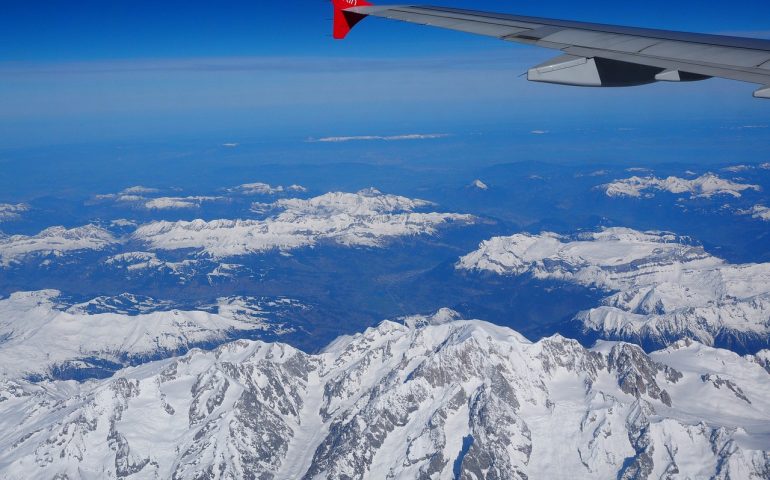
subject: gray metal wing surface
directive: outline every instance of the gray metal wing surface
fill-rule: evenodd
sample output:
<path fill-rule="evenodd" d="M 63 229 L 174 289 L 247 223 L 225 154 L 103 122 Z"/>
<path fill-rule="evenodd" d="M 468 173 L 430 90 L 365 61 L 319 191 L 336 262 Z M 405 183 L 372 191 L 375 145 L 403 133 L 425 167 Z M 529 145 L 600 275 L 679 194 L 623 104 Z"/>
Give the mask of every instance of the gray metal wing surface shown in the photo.
<path fill-rule="evenodd" d="M 537 46 L 561 51 L 561 56 L 528 70 L 528 78 L 533 81 L 582 86 L 606 87 L 639 85 L 659 81 L 685 82 L 717 77 L 763 85 L 753 94 L 759 98 L 770 98 L 770 40 L 648 29 L 493 13 L 432 6 L 360 6 L 362 1 L 342 0 L 334 4 L 359 5 L 340 9 L 341 16 L 334 21 L 346 22 L 350 25 L 335 26 L 335 38 L 343 38 L 351 27 L 367 16 L 380 17 L 493 37 L 503 40 Z"/>

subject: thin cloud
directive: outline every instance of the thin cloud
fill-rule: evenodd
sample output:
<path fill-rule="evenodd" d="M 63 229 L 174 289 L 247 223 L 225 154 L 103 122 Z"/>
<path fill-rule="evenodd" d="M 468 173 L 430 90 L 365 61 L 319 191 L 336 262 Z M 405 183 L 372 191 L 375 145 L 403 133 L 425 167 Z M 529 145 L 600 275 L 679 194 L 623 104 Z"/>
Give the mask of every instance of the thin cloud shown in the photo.
<path fill-rule="evenodd" d="M 325 137 L 317 139 L 310 139 L 309 142 L 314 143 L 339 143 L 359 141 L 393 141 L 416 140 L 438 139 L 450 137 L 450 134 L 404 134 L 406 135 L 382 136 L 369 135 L 365 136 L 351 136 Z"/>
<path fill-rule="evenodd" d="M 493 52 L 486 55 L 480 55 L 396 58 L 339 58 L 317 57 L 215 57 L 152 59 L 85 61 L 62 62 L 36 62 L 0 61 L 0 74 L 6 75 L 95 74 L 173 72 L 185 71 L 190 72 L 259 72 L 320 73 L 390 71 L 398 70 L 413 71 L 436 70 L 473 70 L 481 67 L 489 69 L 506 70 L 510 68 L 508 55 Z"/>

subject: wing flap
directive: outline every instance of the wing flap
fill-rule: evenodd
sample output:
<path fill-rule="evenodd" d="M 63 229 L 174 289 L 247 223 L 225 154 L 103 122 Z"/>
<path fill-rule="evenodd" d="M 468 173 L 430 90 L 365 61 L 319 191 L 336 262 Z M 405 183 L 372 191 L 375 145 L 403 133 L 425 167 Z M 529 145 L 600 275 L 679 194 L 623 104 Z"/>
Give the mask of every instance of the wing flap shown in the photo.
<path fill-rule="evenodd" d="M 627 35 L 590 31 L 569 29 L 558 32 L 543 39 L 546 41 L 567 45 L 575 45 L 594 48 L 600 48 L 628 53 L 637 53 L 656 44 L 660 41 L 649 38 Z"/>
<path fill-rule="evenodd" d="M 665 41 L 656 44 L 640 52 L 646 55 L 690 61 L 741 67 L 755 67 L 764 63 L 770 59 L 770 52 L 744 49 L 739 49 L 717 46 L 674 41 Z"/>

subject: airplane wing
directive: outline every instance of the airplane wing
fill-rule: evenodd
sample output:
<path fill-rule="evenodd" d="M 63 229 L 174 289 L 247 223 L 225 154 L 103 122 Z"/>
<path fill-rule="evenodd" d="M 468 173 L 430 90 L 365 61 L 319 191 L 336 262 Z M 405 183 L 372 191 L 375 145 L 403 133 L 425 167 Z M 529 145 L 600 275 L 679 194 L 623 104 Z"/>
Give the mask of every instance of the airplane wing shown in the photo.
<path fill-rule="evenodd" d="M 770 99 L 770 40 L 691 33 L 600 24 L 493 13 L 442 7 L 401 5 L 375 6 L 364 0 L 332 0 L 335 8 L 334 23 L 334 38 L 343 39 L 362 18 L 373 16 L 494 37 L 503 40 L 548 48 L 561 51 L 561 55 L 529 70 L 528 79 L 532 81 L 578 86 L 613 87 L 642 85 L 659 81 L 682 82 L 702 80 L 717 77 L 763 85 L 753 95 L 758 98 Z"/>

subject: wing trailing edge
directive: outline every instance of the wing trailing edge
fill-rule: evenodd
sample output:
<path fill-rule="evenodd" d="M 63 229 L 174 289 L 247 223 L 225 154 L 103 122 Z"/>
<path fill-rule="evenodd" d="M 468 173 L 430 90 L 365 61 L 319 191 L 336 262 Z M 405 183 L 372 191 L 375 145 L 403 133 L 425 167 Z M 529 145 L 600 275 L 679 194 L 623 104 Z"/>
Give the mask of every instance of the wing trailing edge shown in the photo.
<path fill-rule="evenodd" d="M 560 51 L 561 56 L 529 70 L 528 77 L 531 81 L 580 86 L 601 87 L 633 86 L 656 82 L 692 82 L 716 77 L 761 85 L 754 93 L 755 98 L 770 98 L 770 40 L 672 31 L 600 24 L 430 6 L 400 5 L 373 6 L 366 0 L 332 0 L 334 7 L 334 39 L 344 39 L 352 28 L 365 17 L 372 16 L 487 36 L 507 41 L 542 47 Z"/>

